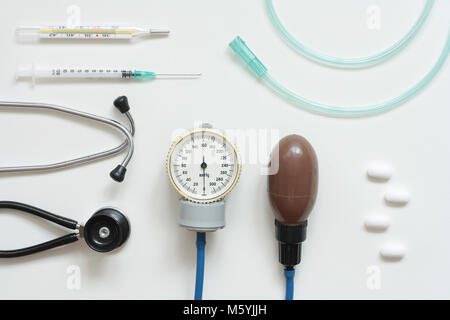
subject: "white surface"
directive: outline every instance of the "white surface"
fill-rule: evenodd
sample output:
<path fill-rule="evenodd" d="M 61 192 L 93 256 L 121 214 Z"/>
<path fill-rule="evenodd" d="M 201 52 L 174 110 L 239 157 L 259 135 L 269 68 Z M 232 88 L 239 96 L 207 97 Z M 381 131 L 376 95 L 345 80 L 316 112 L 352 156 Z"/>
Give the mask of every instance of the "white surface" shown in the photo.
<path fill-rule="evenodd" d="M 120 157 L 63 171 L 26 175 L 5 175 L 0 178 L 1 199 L 21 201 L 83 221 L 101 206 L 110 205 L 122 208 L 132 220 L 131 238 L 122 250 L 110 255 L 95 253 L 80 242 L 56 251 L 20 259 L 0 261 L 0 298 L 102 298 L 189 299 L 193 296 L 195 268 L 195 234 L 177 227 L 178 202 L 165 173 L 165 160 L 174 130 L 193 127 L 195 121 L 207 121 L 222 129 L 277 129 L 280 137 L 294 132 L 305 136 L 315 148 L 319 159 L 320 177 L 318 201 L 309 222 L 308 237 L 295 281 L 297 299 L 316 298 L 450 298 L 450 245 L 448 195 L 450 189 L 449 106 L 449 63 L 423 92 L 399 108 L 383 115 L 361 119 L 328 118 L 308 113 L 275 95 L 253 77 L 233 55 L 227 44 L 239 34 L 270 69 L 272 74 L 304 96 L 326 102 L 352 104 L 371 103 L 396 96 L 418 81 L 434 64 L 445 42 L 449 25 L 450 1 L 438 0 L 424 28 L 408 47 L 387 62 L 369 69 L 347 71 L 320 66 L 300 56 L 287 46 L 270 23 L 263 1 L 111 1 L 15 1 L 2 1 L 2 17 L 0 21 L 1 67 L 0 87 L 2 100 L 36 100 L 59 104 L 122 120 L 112 106 L 113 99 L 122 94 L 128 95 L 137 124 L 136 152 L 123 185 L 112 182 L 107 173 L 120 162 Z M 244 163 L 240 182 L 227 200 L 227 228 L 208 235 L 204 299 L 277 299 L 284 297 L 284 280 L 278 260 L 272 215 L 266 193 L 266 177 L 260 175 L 260 165 Z M 420 0 L 279 1 L 275 4 L 286 26 L 306 43 L 336 55 L 363 55 L 381 50 L 401 37 L 415 21 L 425 2 Z M 45 113 L 2 111 L 0 118 L 1 164 L 33 163 L 67 158 L 118 143 L 118 136 L 89 123 Z M 66 8 L 73 3 L 81 8 L 82 24 L 101 24 L 146 25 L 171 28 L 170 37 L 130 43 L 75 41 L 20 44 L 14 40 L 16 26 L 66 23 Z M 90 81 L 45 82 L 32 88 L 29 82 L 14 82 L 16 65 L 32 62 L 50 65 L 120 65 L 162 72 L 204 72 L 199 80 L 165 80 L 137 83 Z M 37 219 L 1 211 L 0 217 L 0 242 L 3 249 L 18 247 L 47 239 L 64 232 Z M 388 186 L 405 185 L 415 195 L 414 201 L 404 208 L 387 207 L 382 199 L 387 185 L 368 182 L 365 176 L 365 165 L 373 161 L 389 162 L 396 168 L 396 174 Z M 393 224 L 386 234 L 369 234 L 363 228 L 364 211 L 381 211 L 392 216 Z M 405 243 L 409 249 L 408 257 L 397 263 L 382 261 L 378 248 L 389 241 Z M 374 3 L 381 8 L 381 30 L 371 30 L 366 27 L 367 8 Z M 67 290 L 68 267 L 78 265 L 81 271 L 81 290 Z M 366 285 L 374 270 L 379 278 L 379 286 Z"/>

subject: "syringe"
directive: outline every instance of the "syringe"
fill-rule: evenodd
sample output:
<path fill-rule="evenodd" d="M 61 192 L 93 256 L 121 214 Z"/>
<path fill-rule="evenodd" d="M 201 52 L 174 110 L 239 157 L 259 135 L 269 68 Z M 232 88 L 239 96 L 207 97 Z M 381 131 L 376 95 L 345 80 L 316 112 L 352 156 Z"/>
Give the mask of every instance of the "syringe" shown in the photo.
<path fill-rule="evenodd" d="M 17 79 L 26 77 L 31 78 L 34 85 L 37 78 L 69 79 L 144 79 L 165 78 L 169 77 L 174 78 L 196 78 L 201 76 L 201 73 L 157 73 L 149 71 L 142 71 L 130 69 L 118 68 L 98 68 L 76 67 L 58 67 L 54 68 L 48 67 L 36 67 L 33 63 L 30 67 L 23 67 L 19 66 L 17 70 L 16 77 Z"/>
<path fill-rule="evenodd" d="M 18 27 L 16 31 L 19 36 L 38 36 L 39 38 L 52 39 L 129 39 L 152 35 L 168 35 L 170 31 L 166 29 L 143 28 L 137 27 L 111 26 L 73 26 L 73 27 L 62 25 L 57 25 L 55 26 L 24 26 Z"/>

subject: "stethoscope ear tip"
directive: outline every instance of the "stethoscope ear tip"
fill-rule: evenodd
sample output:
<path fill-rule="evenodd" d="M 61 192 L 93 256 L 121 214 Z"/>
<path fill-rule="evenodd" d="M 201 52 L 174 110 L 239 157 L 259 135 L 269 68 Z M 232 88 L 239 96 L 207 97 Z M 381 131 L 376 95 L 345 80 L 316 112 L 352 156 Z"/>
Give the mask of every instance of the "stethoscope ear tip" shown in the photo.
<path fill-rule="evenodd" d="M 110 172 L 110 177 L 117 182 L 123 182 L 127 169 L 122 165 L 118 165 L 115 169 Z"/>
<path fill-rule="evenodd" d="M 125 96 L 121 96 L 117 98 L 116 98 L 113 103 L 116 108 L 122 113 L 130 112 L 129 111 L 130 109 L 127 97 Z"/>

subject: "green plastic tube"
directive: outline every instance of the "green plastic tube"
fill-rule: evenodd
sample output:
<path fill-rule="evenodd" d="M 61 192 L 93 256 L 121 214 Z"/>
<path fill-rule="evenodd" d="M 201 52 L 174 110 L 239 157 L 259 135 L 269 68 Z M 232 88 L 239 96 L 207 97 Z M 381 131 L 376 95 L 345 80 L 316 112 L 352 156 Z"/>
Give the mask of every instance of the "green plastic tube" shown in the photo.
<path fill-rule="evenodd" d="M 438 60 L 430 71 L 416 84 L 408 90 L 397 97 L 393 99 L 380 103 L 362 106 L 333 106 L 317 102 L 307 99 L 285 87 L 275 80 L 269 73 L 267 69 L 264 65 L 248 47 L 240 37 L 236 37 L 229 45 L 234 52 L 241 58 L 254 73 L 257 77 L 262 79 L 272 89 L 297 104 L 310 111 L 330 116 L 355 117 L 359 117 L 371 115 L 392 109 L 408 100 L 429 84 L 443 66 L 448 56 L 450 48 L 450 28 L 449 30 L 445 46 Z"/>
<path fill-rule="evenodd" d="M 341 58 L 328 55 L 314 49 L 310 48 L 295 38 L 284 26 L 281 22 L 273 6 L 273 0 L 265 0 L 269 15 L 272 22 L 275 27 L 286 41 L 296 50 L 305 56 L 320 63 L 342 68 L 358 68 L 367 67 L 381 62 L 385 60 L 398 52 L 408 44 L 412 40 L 423 25 L 430 13 L 434 4 L 435 0 L 427 0 L 427 1 L 421 14 L 411 29 L 398 41 L 388 48 L 376 54 L 367 57 L 347 58 Z"/>

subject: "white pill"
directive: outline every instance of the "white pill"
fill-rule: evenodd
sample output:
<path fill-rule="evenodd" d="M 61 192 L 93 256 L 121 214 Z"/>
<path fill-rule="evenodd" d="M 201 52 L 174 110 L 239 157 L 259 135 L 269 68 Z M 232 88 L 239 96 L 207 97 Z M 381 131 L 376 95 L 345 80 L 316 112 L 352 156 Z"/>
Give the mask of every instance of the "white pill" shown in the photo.
<path fill-rule="evenodd" d="M 365 227 L 369 230 L 383 231 L 385 230 L 389 227 L 391 223 L 391 219 L 387 216 L 383 215 L 369 215 L 365 217 L 364 221 Z"/>
<path fill-rule="evenodd" d="M 383 258 L 400 260 L 401 259 L 405 256 L 406 252 L 406 248 L 403 244 L 399 243 L 390 243 L 386 244 L 381 248 L 380 253 Z"/>
<path fill-rule="evenodd" d="M 392 177 L 393 173 L 393 168 L 390 166 L 386 164 L 380 164 L 374 163 L 369 166 L 367 170 L 367 174 L 370 178 L 378 180 L 382 180 L 386 181 L 390 179 Z"/>
<path fill-rule="evenodd" d="M 410 200 L 410 195 L 408 191 L 404 189 L 391 189 L 386 192 L 384 197 L 385 201 L 393 204 L 402 205 L 406 205 Z"/>

